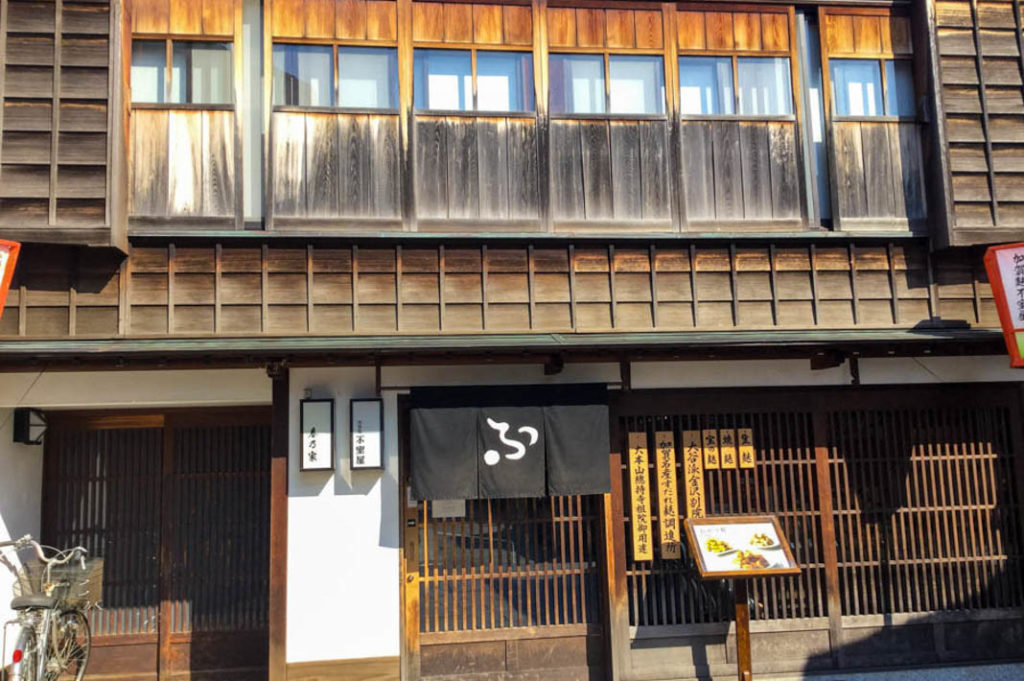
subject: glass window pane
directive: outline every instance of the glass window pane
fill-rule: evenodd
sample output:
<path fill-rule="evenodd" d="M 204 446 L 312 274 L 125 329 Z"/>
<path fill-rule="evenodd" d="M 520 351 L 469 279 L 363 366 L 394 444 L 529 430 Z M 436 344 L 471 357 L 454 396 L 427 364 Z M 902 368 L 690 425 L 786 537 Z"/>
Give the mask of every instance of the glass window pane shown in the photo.
<path fill-rule="evenodd" d="M 599 55 L 578 55 L 552 54 L 549 61 L 550 83 L 550 113 L 561 114 L 599 114 L 605 112 L 604 58 Z"/>
<path fill-rule="evenodd" d="M 660 114 L 665 112 L 664 72 L 662 57 L 612 55 L 609 59 L 609 78 L 610 112 L 614 114 Z"/>
<path fill-rule="evenodd" d="M 477 51 L 477 111 L 530 111 L 534 110 L 532 55 L 526 53 Z"/>
<path fill-rule="evenodd" d="M 739 95 L 739 114 L 744 115 L 792 115 L 792 91 L 790 75 L 790 62 L 788 58 L 738 58 L 737 63 L 737 76 Z"/>
<path fill-rule="evenodd" d="M 150 41 L 134 40 L 132 44 L 131 89 L 132 101 L 144 103 L 163 103 L 165 98 L 166 54 L 166 45 L 164 41 Z"/>
<path fill-rule="evenodd" d="M 176 103 L 209 104 L 229 104 L 233 101 L 232 88 L 232 52 L 230 43 L 206 42 L 173 42 L 171 85 L 171 102 Z"/>
<path fill-rule="evenodd" d="M 888 115 L 912 117 L 916 117 L 916 109 L 912 63 L 908 60 L 887 60 L 885 64 L 886 70 L 887 98 L 886 111 Z"/>
<path fill-rule="evenodd" d="M 309 46 L 274 44 L 273 49 L 273 101 L 275 105 L 298 106 L 333 106 L 333 68 L 331 48 L 327 46 Z"/>
<path fill-rule="evenodd" d="M 471 54 L 467 51 L 445 50 L 414 50 L 414 104 L 417 109 L 448 110 L 470 110 L 472 106 Z"/>
<path fill-rule="evenodd" d="M 877 116 L 883 114 L 881 76 L 878 62 L 873 60 L 859 59 L 838 59 L 830 61 L 830 66 L 835 114 L 842 116 Z"/>
<path fill-rule="evenodd" d="M 680 57 L 679 62 L 680 96 L 680 112 L 684 115 L 726 115 L 734 113 L 734 104 L 732 62 L 729 57 Z"/>
<path fill-rule="evenodd" d="M 397 56 L 395 48 L 377 48 L 339 47 L 338 56 L 339 82 L 339 105 L 344 107 L 394 109 L 398 108 Z"/>

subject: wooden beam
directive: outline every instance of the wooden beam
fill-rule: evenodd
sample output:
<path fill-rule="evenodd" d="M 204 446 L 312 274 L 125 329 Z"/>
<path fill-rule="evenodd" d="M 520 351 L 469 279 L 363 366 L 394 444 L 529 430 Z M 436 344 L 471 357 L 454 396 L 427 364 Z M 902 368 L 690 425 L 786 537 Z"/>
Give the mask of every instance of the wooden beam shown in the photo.
<path fill-rule="evenodd" d="M 813 416 L 813 427 L 814 445 L 822 551 L 825 563 L 826 601 L 829 626 L 830 647 L 833 667 L 839 667 L 842 642 L 842 618 L 835 528 L 827 430 L 828 426 L 827 416 L 824 411 L 816 410 Z"/>
<path fill-rule="evenodd" d="M 287 557 L 288 545 L 287 526 L 288 516 L 289 404 L 289 369 L 281 363 L 275 363 L 267 366 L 267 374 L 272 380 L 272 395 L 270 507 L 270 520 L 268 620 L 268 681 L 286 681 L 287 577 Z"/>

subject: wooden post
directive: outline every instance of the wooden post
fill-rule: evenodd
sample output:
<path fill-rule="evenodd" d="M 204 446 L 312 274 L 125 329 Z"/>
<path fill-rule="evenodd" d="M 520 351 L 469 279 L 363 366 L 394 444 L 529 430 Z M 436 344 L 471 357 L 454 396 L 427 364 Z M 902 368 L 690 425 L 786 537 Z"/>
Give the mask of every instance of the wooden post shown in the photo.
<path fill-rule="evenodd" d="M 751 646 L 750 639 L 750 619 L 747 579 L 735 579 L 734 584 L 737 665 L 738 681 L 751 681 L 752 677 Z"/>
<path fill-rule="evenodd" d="M 268 645 L 268 681 L 286 681 L 286 643 L 287 547 L 289 412 L 289 370 L 279 362 L 267 366 L 268 374 L 272 380 L 272 407 L 270 503 L 270 513 Z"/>

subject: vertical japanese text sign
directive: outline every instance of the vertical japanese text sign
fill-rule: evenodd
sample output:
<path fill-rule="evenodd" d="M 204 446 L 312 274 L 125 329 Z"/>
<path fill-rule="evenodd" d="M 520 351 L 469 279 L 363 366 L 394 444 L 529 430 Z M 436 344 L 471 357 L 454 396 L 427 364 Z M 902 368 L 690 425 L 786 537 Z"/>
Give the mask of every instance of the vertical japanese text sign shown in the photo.
<path fill-rule="evenodd" d="M 683 431 L 683 453 L 684 491 L 686 502 L 686 513 L 688 518 L 697 518 L 704 517 L 705 512 L 703 455 L 701 433 L 700 431 Z"/>
<path fill-rule="evenodd" d="M 0 240 L 0 317 L 2 317 L 7 297 L 20 250 L 20 244 L 16 242 L 10 241 Z"/>
<path fill-rule="evenodd" d="M 350 403 L 350 410 L 351 450 L 350 465 L 351 469 L 383 469 L 382 402 L 378 397 L 370 399 L 353 399 Z"/>
<path fill-rule="evenodd" d="M 736 431 L 731 429 L 724 429 L 720 431 L 720 456 L 722 469 L 735 469 L 737 465 Z"/>
<path fill-rule="evenodd" d="M 993 293 L 1012 367 L 1024 367 L 1024 242 L 1006 245 L 990 247 L 984 257 L 985 266 Z"/>
<path fill-rule="evenodd" d="M 658 495 L 660 535 L 660 551 L 662 559 L 677 559 L 681 557 L 679 525 L 675 446 L 673 431 L 659 431 L 655 433 L 656 443 L 656 468 Z"/>
<path fill-rule="evenodd" d="M 720 469 L 720 461 L 719 440 L 718 431 L 714 429 L 702 430 L 703 449 L 704 455 L 704 465 L 705 469 Z"/>
<path fill-rule="evenodd" d="M 755 451 L 753 441 L 753 430 L 749 428 L 742 428 L 737 430 L 737 436 L 739 455 L 739 464 L 740 468 L 751 469 L 755 467 Z"/>
<path fill-rule="evenodd" d="M 631 520 L 633 543 L 633 557 L 635 561 L 653 560 L 652 526 L 650 512 L 649 480 L 647 438 L 646 433 L 639 433 L 629 433 L 629 469 L 632 510 Z"/>
<path fill-rule="evenodd" d="M 301 443 L 301 452 L 300 471 L 320 470 L 334 470 L 334 401 L 330 399 L 305 399 L 300 401 Z"/>

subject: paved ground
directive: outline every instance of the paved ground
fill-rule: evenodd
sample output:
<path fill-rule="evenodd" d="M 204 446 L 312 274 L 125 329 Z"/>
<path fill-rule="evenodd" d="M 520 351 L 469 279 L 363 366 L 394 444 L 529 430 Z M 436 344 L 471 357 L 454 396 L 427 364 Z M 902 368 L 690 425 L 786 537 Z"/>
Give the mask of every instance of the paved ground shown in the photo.
<path fill-rule="evenodd" d="M 955 667 L 940 667 L 902 671 L 872 672 L 852 672 L 798 675 L 755 675 L 756 681 L 1024 681 L 1024 664 L 999 664 L 995 665 L 979 665 Z"/>

